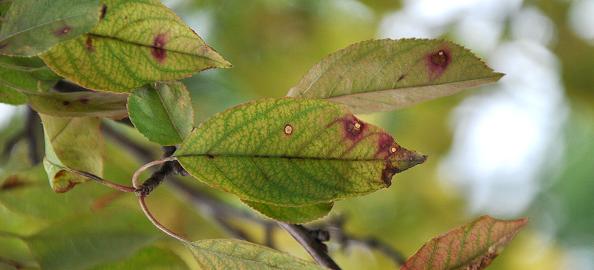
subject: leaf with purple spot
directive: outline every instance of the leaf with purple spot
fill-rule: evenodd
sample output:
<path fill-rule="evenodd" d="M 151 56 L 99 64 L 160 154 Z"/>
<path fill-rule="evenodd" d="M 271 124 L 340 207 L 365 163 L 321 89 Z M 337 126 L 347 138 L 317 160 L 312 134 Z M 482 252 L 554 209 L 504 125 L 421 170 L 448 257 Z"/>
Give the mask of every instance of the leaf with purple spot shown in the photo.
<path fill-rule="evenodd" d="M 343 105 L 327 101 L 296 98 L 280 98 L 259 100 L 238 106 L 216 115 L 195 129 L 178 149 L 175 155 L 183 167 L 193 176 L 209 185 L 234 194 L 259 211 L 275 219 L 295 220 L 299 215 L 282 216 L 278 209 L 307 206 L 305 218 L 298 221 L 303 222 L 324 216 L 331 207 L 331 201 L 367 194 L 391 185 L 392 178 L 395 174 L 425 161 L 425 156 L 406 149 L 397 144 L 392 137 L 380 128 L 359 120 Z M 290 210 L 297 212 L 303 209 Z"/>
<path fill-rule="evenodd" d="M 47 65 L 56 73 L 84 87 L 95 90 L 118 92 L 128 92 L 156 81 L 170 81 L 182 79 L 205 69 L 230 67 L 230 63 L 211 48 L 188 26 L 172 11 L 156 0 L 101 0 L 100 21 L 89 33 L 72 40 L 59 44 L 41 56 Z"/>
<path fill-rule="evenodd" d="M 499 80 L 504 74 L 495 72 L 470 51 L 452 42 L 441 40 L 417 39 L 406 39 L 394 40 L 386 39 L 360 42 L 338 51 L 326 57 L 311 69 L 296 86 L 289 91 L 288 96 L 326 99 L 348 105 L 355 113 L 366 113 L 399 109 L 421 102 L 455 94 L 465 89 L 476 87 Z"/>
<path fill-rule="evenodd" d="M 13 2 L 9 8 L 5 16 L 6 20 L 2 25 L 0 32 L 0 54 L 15 56 L 36 56 L 46 51 L 61 42 L 70 40 L 88 32 L 96 25 L 99 20 L 99 0 L 19 0 Z"/>

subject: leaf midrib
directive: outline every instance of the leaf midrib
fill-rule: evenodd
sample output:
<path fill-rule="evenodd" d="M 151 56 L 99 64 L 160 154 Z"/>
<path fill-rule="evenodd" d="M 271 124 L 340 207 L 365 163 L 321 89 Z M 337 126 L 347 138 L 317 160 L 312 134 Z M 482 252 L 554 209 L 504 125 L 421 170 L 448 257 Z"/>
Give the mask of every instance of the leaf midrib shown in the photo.
<path fill-rule="evenodd" d="M 191 157 L 210 157 L 208 156 L 217 157 L 221 157 L 250 158 L 266 158 L 287 159 L 292 160 L 290 159 L 303 160 L 338 161 L 352 162 L 355 161 L 377 161 L 386 162 L 388 159 L 380 158 L 364 158 L 360 159 L 348 158 L 342 158 L 320 157 L 294 156 L 280 155 L 260 155 L 238 154 L 215 154 L 206 153 L 202 154 L 186 154 L 174 155 L 178 158 Z"/>

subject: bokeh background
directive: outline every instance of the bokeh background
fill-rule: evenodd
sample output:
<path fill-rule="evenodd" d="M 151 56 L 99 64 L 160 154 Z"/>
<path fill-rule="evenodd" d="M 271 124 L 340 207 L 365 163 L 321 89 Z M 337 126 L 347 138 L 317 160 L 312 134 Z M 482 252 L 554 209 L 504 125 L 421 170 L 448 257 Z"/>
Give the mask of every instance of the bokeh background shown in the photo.
<path fill-rule="evenodd" d="M 362 117 L 389 130 L 401 145 L 430 155 L 427 163 L 398 175 L 391 188 L 361 198 L 338 202 L 332 214 L 346 217 L 346 230 L 355 235 L 377 237 L 409 256 L 432 237 L 484 214 L 502 218 L 530 217 L 530 224 L 493 264 L 491 269 L 594 269 L 594 0 L 559 0 L 537 1 L 507 0 L 323 0 L 166 0 L 166 4 L 173 9 L 214 48 L 235 65 L 232 69 L 206 71 L 184 81 L 192 93 L 197 121 L 202 121 L 215 113 L 248 100 L 264 97 L 282 97 L 321 57 L 355 42 L 377 38 L 445 38 L 463 45 L 482 57 L 492 68 L 507 75 L 496 84 L 394 112 L 366 115 Z M 156 208 L 164 222 L 195 239 L 227 236 L 223 232 L 180 200 L 172 199 L 165 187 L 156 193 L 162 200 Z M 345 269 L 392 269 L 395 264 L 377 252 L 356 245 L 344 250 L 335 245 L 329 245 L 333 255 Z M 111 150 L 106 168 L 113 179 L 127 176 L 140 164 L 108 141 Z M 0 105 L 1 141 L 6 140 L 20 124 L 25 109 Z M 309 256 L 287 235 L 277 231 L 277 241 L 280 248 L 304 258 Z M 0 228 L 24 226 L 13 218 L 13 222 L 0 221 Z M 239 224 L 258 235 L 257 225 Z M 148 146 L 157 149 L 136 134 L 131 134 Z"/>

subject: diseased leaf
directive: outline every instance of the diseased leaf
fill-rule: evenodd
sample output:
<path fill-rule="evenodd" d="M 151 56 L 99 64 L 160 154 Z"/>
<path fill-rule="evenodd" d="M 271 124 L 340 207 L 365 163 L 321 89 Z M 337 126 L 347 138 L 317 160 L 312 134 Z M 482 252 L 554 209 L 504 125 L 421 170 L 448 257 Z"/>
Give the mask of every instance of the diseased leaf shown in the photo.
<path fill-rule="evenodd" d="M 69 171 L 69 169 L 73 169 L 88 172 L 96 175 L 101 176 L 103 172 L 103 160 L 102 156 L 103 148 L 103 140 L 99 130 L 100 119 L 88 117 L 68 118 L 56 117 L 40 114 L 44 128 L 46 151 L 46 156 L 44 160 L 44 166 L 49 178 L 50 184 L 52 188 L 55 192 L 65 192 L 71 189 L 74 185 L 86 181 L 87 179 Z"/>
<path fill-rule="evenodd" d="M 127 270 L 132 269 L 155 270 L 161 269 L 176 270 L 182 270 L 189 269 L 183 260 L 172 251 L 156 247 L 147 247 L 140 250 L 135 254 L 129 258 L 120 261 L 102 265 L 98 267 L 92 268 L 92 270 Z"/>
<path fill-rule="evenodd" d="M 309 205 L 297 206 L 279 206 L 247 201 L 242 202 L 246 204 L 263 215 L 278 221 L 294 224 L 301 224 L 317 220 L 327 215 L 331 210 L 334 204 L 333 202 Z"/>
<path fill-rule="evenodd" d="M 97 23 L 99 19 L 99 0 L 19 0 L 13 2 L 5 16 L 6 20 L 2 25 L 0 32 L 0 53 L 5 55 L 34 56 L 39 54 L 49 49 L 60 42 L 68 40 L 90 31 Z"/>
<path fill-rule="evenodd" d="M 477 270 L 486 268 L 527 222 L 527 219 L 522 219 L 510 221 L 498 220 L 488 216 L 484 216 L 471 223 L 452 230 L 438 237 L 433 239 L 418 250 L 417 253 L 408 259 L 401 269 L 404 270 L 415 270 L 432 269 L 436 270 L 473 269 Z"/>
<path fill-rule="evenodd" d="M 31 58 L 15 57 L 0 56 L 0 102 L 12 104 L 21 104 L 26 103 L 27 99 L 25 94 L 36 94 L 45 92 L 56 84 L 59 78 L 49 70 L 41 60 L 35 57 Z"/>
<path fill-rule="evenodd" d="M 251 270 L 284 269 L 312 269 L 321 270 L 322 268 L 311 262 L 305 261 L 282 252 L 262 246 L 240 240 L 226 239 L 214 239 L 212 240 L 203 240 L 188 244 L 190 249 L 196 260 L 202 269 L 218 270 L 235 269 Z"/>
<path fill-rule="evenodd" d="M 156 83 L 148 87 L 135 90 L 130 96 L 128 100 L 128 108 L 130 119 L 136 128 L 147 138 L 151 141 L 164 145 L 173 145 L 181 143 L 192 131 L 194 115 L 190 96 L 185 86 L 180 82 L 172 82 L 170 83 Z"/>
<path fill-rule="evenodd" d="M 111 261 L 125 258 L 133 254 L 139 249 L 150 244 L 160 237 L 159 233 L 145 218 L 140 212 L 133 210 L 108 208 L 95 213 L 76 216 L 51 225 L 47 228 L 25 239 L 41 268 L 45 270 L 60 269 L 67 269 L 71 270 L 86 269 Z"/>
<path fill-rule="evenodd" d="M 126 106 L 128 95 L 124 94 L 120 94 L 88 91 L 89 92 L 72 92 L 68 93 L 50 92 L 35 94 L 29 94 L 29 104 L 38 112 L 48 115 L 64 117 L 106 117 L 118 119 L 125 118 L 128 114 Z"/>
<path fill-rule="evenodd" d="M 390 186 L 392 175 L 425 161 L 424 156 L 400 147 L 389 134 L 379 128 L 359 120 L 342 105 L 322 100 L 313 100 L 293 98 L 261 100 L 241 105 L 214 116 L 192 132 L 175 154 L 183 167 L 194 177 L 214 187 L 230 192 L 247 201 L 282 206 L 298 206 L 325 203 L 339 199 L 366 194 Z"/>
<path fill-rule="evenodd" d="M 83 86 L 90 89 L 119 92 L 127 92 L 155 81 L 167 81 L 181 79 L 204 69 L 231 66 L 228 62 L 212 49 L 176 15 L 157 0 L 102 0 L 101 19 L 99 23 L 91 32 L 80 37 L 60 44 L 41 56 L 48 66 L 58 74 Z"/>
<path fill-rule="evenodd" d="M 288 96 L 296 97 L 321 98 L 346 104 L 356 113 L 365 113 L 398 109 L 424 101 L 454 94 L 462 90 L 497 81 L 504 75 L 495 72 L 468 50 L 452 42 L 440 40 L 418 39 L 404 39 L 394 40 L 387 39 L 360 42 L 329 55 L 311 69 L 298 84 L 289 91 Z"/>

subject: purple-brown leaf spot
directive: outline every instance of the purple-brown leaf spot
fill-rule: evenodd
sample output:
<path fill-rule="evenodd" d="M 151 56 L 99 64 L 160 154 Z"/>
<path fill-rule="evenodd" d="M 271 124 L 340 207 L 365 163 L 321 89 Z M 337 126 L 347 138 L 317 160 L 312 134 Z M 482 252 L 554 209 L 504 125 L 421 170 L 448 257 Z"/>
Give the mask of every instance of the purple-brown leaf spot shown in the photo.
<path fill-rule="evenodd" d="M 344 132 L 345 138 L 355 142 L 359 141 L 363 136 L 362 135 L 364 131 L 367 128 L 366 124 L 358 119 L 353 115 L 348 115 L 341 119 L 343 123 Z"/>
<path fill-rule="evenodd" d="M 166 39 L 166 35 L 162 33 L 155 36 L 153 44 L 151 50 L 153 57 L 158 61 L 156 62 L 162 63 L 165 61 L 166 57 L 166 51 L 164 48 L 167 41 Z"/>
<path fill-rule="evenodd" d="M 68 101 L 63 101 L 62 104 L 64 106 L 66 106 L 70 105 L 70 102 Z"/>
<path fill-rule="evenodd" d="M 69 33 L 72 29 L 70 26 L 66 25 L 54 31 L 54 35 L 58 37 L 64 36 L 65 35 Z"/>
<path fill-rule="evenodd" d="M 451 53 L 449 49 L 444 48 L 431 53 L 426 56 L 426 63 L 430 80 L 434 80 L 443 74 L 448 66 L 451 62 Z"/>
<path fill-rule="evenodd" d="M 81 98 L 80 97 L 79 102 L 83 104 L 88 104 L 89 100 L 90 102 L 89 98 Z"/>
<path fill-rule="evenodd" d="M 100 20 L 104 19 L 106 15 L 107 10 L 107 6 L 104 4 L 103 3 L 100 13 Z"/>
<path fill-rule="evenodd" d="M 91 36 L 87 36 L 87 38 L 85 42 L 85 46 L 86 50 L 90 52 L 94 52 L 95 50 L 94 46 L 93 45 L 93 40 Z"/>
<path fill-rule="evenodd" d="M 387 158 L 394 153 L 395 153 L 395 151 L 391 151 L 395 144 L 392 136 L 386 133 L 382 133 L 379 135 L 378 142 L 378 148 L 375 155 L 378 158 Z"/>

